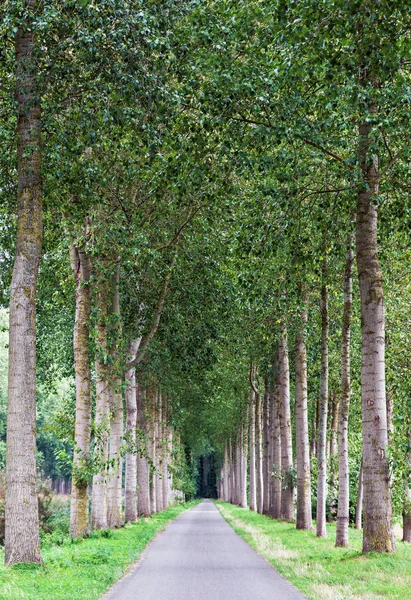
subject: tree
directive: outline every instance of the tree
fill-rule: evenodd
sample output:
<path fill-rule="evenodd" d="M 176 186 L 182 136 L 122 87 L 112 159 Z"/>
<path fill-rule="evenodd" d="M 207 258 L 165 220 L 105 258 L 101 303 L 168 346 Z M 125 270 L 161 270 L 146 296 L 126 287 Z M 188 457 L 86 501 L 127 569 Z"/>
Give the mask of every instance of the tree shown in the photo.
<path fill-rule="evenodd" d="M 37 53 L 35 38 L 35 17 L 41 4 L 34 0 L 25 0 L 23 4 L 23 14 L 17 28 L 15 40 L 17 114 L 18 178 L 18 205 L 16 249 L 10 293 L 10 305 L 9 314 L 10 324 L 7 441 L 6 541 L 5 564 L 25 562 L 41 562 L 37 494 L 36 461 L 36 302 L 37 280 L 42 251 L 42 219 L 41 140 L 41 99 L 36 79 Z"/>

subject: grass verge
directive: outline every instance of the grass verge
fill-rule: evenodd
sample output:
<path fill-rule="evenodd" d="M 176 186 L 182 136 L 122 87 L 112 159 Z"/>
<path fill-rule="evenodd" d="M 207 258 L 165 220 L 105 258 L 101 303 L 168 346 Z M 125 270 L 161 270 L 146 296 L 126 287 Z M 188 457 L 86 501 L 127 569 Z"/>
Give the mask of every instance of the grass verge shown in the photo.
<path fill-rule="evenodd" d="M 146 546 L 165 526 L 182 512 L 198 503 L 197 501 L 175 506 L 148 519 L 141 519 L 138 523 L 128 524 L 123 528 L 92 533 L 90 538 L 74 542 L 68 542 L 60 546 L 42 547 L 44 566 L 24 564 L 11 567 L 4 567 L 4 550 L 0 554 L 0 600 L 97 600 L 114 582 L 118 580 L 132 563 L 138 559 Z"/>
<path fill-rule="evenodd" d="M 392 599 L 405 600 L 411 598 L 411 545 L 397 541 L 397 554 L 384 554 L 370 553 L 365 556 L 361 555 L 362 533 L 350 528 L 350 544 L 348 549 L 335 548 L 335 524 L 327 525 L 328 538 L 324 539 L 315 537 L 315 532 L 297 531 L 293 523 L 278 521 L 251 511 L 218 501 L 217 505 L 222 515 L 238 534 L 246 540 L 250 545 L 311 600 L 371 600 Z"/>

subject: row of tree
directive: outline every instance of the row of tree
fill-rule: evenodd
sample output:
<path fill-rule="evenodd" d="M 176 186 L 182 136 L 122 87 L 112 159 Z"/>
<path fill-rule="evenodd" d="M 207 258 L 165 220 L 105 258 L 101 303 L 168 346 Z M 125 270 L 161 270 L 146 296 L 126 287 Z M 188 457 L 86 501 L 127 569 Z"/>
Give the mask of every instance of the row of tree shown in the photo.
<path fill-rule="evenodd" d="M 7 431 L 6 563 L 40 561 L 36 478 L 36 385 L 49 386 L 62 377 L 75 377 L 75 395 L 54 413 L 53 446 L 72 477 L 71 535 L 83 536 L 90 527 L 118 526 L 124 521 L 166 506 L 171 470 L 177 490 L 192 489 L 199 457 L 218 452 L 223 466 L 219 496 L 283 518 L 294 518 L 293 492 L 296 469 L 297 528 L 312 527 L 312 494 L 317 500 L 317 533 L 324 536 L 327 500 L 333 504 L 338 489 L 338 545 L 347 545 L 349 515 L 361 468 L 364 491 L 364 550 L 393 551 L 392 514 L 404 513 L 404 539 L 409 538 L 410 458 L 409 419 L 410 375 L 406 347 L 409 331 L 409 206 L 403 199 L 409 187 L 409 91 L 407 6 L 340 1 L 335 3 L 219 2 L 132 2 L 120 0 L 43 3 L 37 0 L 4 3 L 2 19 L 0 110 L 3 118 L 1 169 L 2 304 L 9 308 L 10 325 Z M 387 349 L 382 271 L 385 275 L 389 333 Z M 338 487 L 335 476 L 335 435 L 338 420 Z M 122 460 L 125 464 L 125 517 L 122 512 Z M 92 483 L 91 522 L 86 512 Z M 40 438 L 47 425 L 40 421 Z"/>

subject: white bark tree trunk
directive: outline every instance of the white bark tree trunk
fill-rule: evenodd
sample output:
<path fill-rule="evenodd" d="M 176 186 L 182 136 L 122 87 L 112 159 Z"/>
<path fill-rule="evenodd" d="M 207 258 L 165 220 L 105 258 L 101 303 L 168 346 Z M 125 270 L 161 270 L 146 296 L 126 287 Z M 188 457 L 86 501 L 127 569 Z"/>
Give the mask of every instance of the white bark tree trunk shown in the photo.
<path fill-rule="evenodd" d="M 250 453 L 250 509 L 255 511 L 257 507 L 256 484 L 256 456 L 255 449 L 256 451 L 255 436 L 255 394 L 253 389 L 251 389 L 250 396 L 249 423 L 250 431 L 249 435 Z"/>
<path fill-rule="evenodd" d="M 137 391 L 135 369 L 130 367 L 126 372 L 125 376 L 126 384 L 125 394 L 126 406 L 126 435 L 127 443 L 132 452 L 126 452 L 125 494 L 125 522 L 137 521 L 137 467 L 136 444 L 137 410 Z M 128 350 L 128 357 L 126 363 L 130 360 L 134 360 L 141 342 L 141 337 L 131 341 Z"/>
<path fill-rule="evenodd" d="M 119 294 L 120 268 L 117 264 L 113 279 L 112 311 L 112 315 L 115 320 L 113 328 L 115 339 L 111 349 L 112 361 L 112 372 L 110 380 L 110 408 L 111 416 L 109 457 L 112 464 L 109 470 L 108 483 L 107 487 L 108 491 L 107 497 L 108 503 L 108 527 L 113 528 L 123 526 L 122 501 L 122 469 L 123 461 L 121 450 L 123 443 L 124 422 L 122 389 L 121 365 L 119 364 L 118 345 L 121 328 L 120 323 L 120 301 Z"/>
<path fill-rule="evenodd" d="M 161 476 L 162 474 L 163 447 L 162 442 L 162 408 L 161 391 L 157 390 L 156 396 L 155 415 L 155 427 L 156 449 L 156 458 L 155 465 L 156 469 L 155 476 L 156 481 L 155 485 L 156 493 L 156 508 L 157 512 L 161 512 L 163 509 L 163 489 Z"/>
<path fill-rule="evenodd" d="M 137 381 L 136 386 L 137 416 L 139 435 L 139 450 L 137 456 L 137 473 L 138 495 L 138 516 L 150 517 L 149 475 L 149 467 L 147 459 L 147 433 L 145 411 L 145 398 L 146 392 Z"/>
<path fill-rule="evenodd" d="M 409 543 L 411 543 L 411 478 L 409 474 L 404 483 L 404 494 L 403 517 L 403 536 L 402 541 Z M 406 458 L 408 463 L 409 468 L 411 471 L 411 455 L 410 452 Z M 408 440 L 411 444 L 411 429 L 409 429 L 407 433 Z"/>
<path fill-rule="evenodd" d="M 356 510 L 355 525 L 355 529 L 360 530 L 362 527 L 363 503 L 363 463 L 361 463 L 361 467 L 360 469 L 358 486 L 357 499 Z"/>
<path fill-rule="evenodd" d="M 371 144 L 372 122 L 367 117 L 361 125 L 359 131 L 359 150 L 360 166 L 363 179 L 357 198 L 356 246 L 361 305 L 362 339 L 362 395 L 364 510 L 363 537 L 363 551 L 391 552 L 395 551 L 392 523 L 392 512 L 387 451 L 387 415 L 385 373 L 385 326 L 382 276 L 378 258 L 377 227 L 377 205 L 379 188 L 378 158 L 372 154 Z M 371 105 L 368 112 L 374 116 L 377 110 L 375 105 Z"/>
<path fill-rule="evenodd" d="M 297 529 L 312 529 L 311 481 L 310 470 L 309 438 L 308 429 L 307 384 L 306 332 L 307 316 L 307 303 L 304 291 L 302 291 L 301 300 L 302 298 L 303 307 L 301 311 L 299 329 L 296 336 L 295 359 L 295 395 L 296 417 L 296 441 L 297 463 L 297 514 L 296 525 Z"/>
<path fill-rule="evenodd" d="M 152 471 L 156 464 L 156 448 L 155 425 L 155 391 L 153 388 L 149 388 L 148 401 L 148 405 L 147 407 L 149 416 L 147 426 L 147 446 L 148 456 L 151 462 L 150 471 L 149 487 L 150 499 L 150 512 L 153 514 L 157 512 L 156 499 L 156 488 L 155 490 L 156 482 L 155 473 Z"/>
<path fill-rule="evenodd" d="M 136 386 L 135 373 L 134 369 L 128 369 L 125 376 L 127 386 L 125 391 L 126 405 L 126 437 L 127 443 L 132 451 L 126 453 L 125 495 L 125 522 L 137 521 L 137 460 L 135 450 L 137 410 L 136 395 Z"/>
<path fill-rule="evenodd" d="M 169 506 L 169 492 L 168 477 L 169 477 L 168 470 L 170 446 L 170 428 L 168 424 L 168 407 L 167 396 L 163 393 L 163 408 L 162 412 L 163 418 L 162 428 L 163 452 L 162 473 L 163 501 L 163 510 L 167 510 Z"/>
<path fill-rule="evenodd" d="M 285 329 L 280 339 L 279 356 L 280 390 L 280 418 L 281 440 L 281 460 L 282 482 L 281 511 L 281 519 L 294 520 L 294 498 L 293 469 L 293 455 L 292 434 L 290 400 L 290 377 L 288 351 L 287 336 Z"/>
<path fill-rule="evenodd" d="M 270 474 L 272 469 L 272 445 L 270 405 L 270 394 L 268 382 L 268 378 L 266 376 L 264 386 L 263 417 L 263 439 L 264 443 L 263 464 L 263 487 L 264 491 L 263 496 L 263 513 L 268 515 L 269 513 L 270 515 L 271 501 L 272 478 Z"/>
<path fill-rule="evenodd" d="M 91 292 L 89 282 L 91 274 L 90 256 L 83 248 L 71 248 L 71 262 L 76 281 L 76 311 L 74 331 L 74 354 L 76 389 L 76 414 L 74 444 L 72 487 L 70 520 L 70 536 L 75 537 L 84 537 L 88 531 L 88 491 L 89 475 L 87 471 L 90 450 L 92 405 L 91 398 L 91 377 L 89 351 L 89 325 L 91 309 Z"/>
<path fill-rule="evenodd" d="M 107 356 L 108 349 L 107 334 L 107 316 L 108 282 L 105 280 L 98 283 L 97 300 L 97 307 L 98 311 L 96 328 L 97 332 L 97 348 L 95 364 L 96 376 L 96 409 L 95 413 L 96 441 L 95 451 L 102 465 L 101 469 L 93 478 L 92 496 L 91 527 L 95 529 L 107 529 L 107 472 L 108 450 L 108 435 L 110 426 L 109 419 L 109 390 Z"/>
<path fill-rule="evenodd" d="M 338 430 L 339 487 L 338 498 L 338 507 L 336 533 L 336 546 L 348 547 L 349 505 L 349 474 L 348 451 L 348 423 L 351 392 L 350 353 L 351 322 L 352 316 L 352 277 L 354 256 L 352 248 L 353 242 L 353 236 L 349 234 L 347 242 L 348 248 L 346 260 L 344 283 L 344 305 L 342 325 L 341 358 L 341 393 Z"/>
<path fill-rule="evenodd" d="M 240 506 L 247 509 L 247 473 L 248 451 L 247 427 L 243 422 L 241 429 L 241 487 L 241 491 Z"/>
<path fill-rule="evenodd" d="M 262 421 L 261 398 L 261 393 L 256 394 L 255 410 L 256 432 L 256 483 L 257 505 L 257 512 L 261 514 L 263 513 L 263 491 L 264 493 L 263 477 L 262 444 Z"/>
<path fill-rule="evenodd" d="M 316 535 L 319 537 L 327 537 L 326 526 L 327 472 L 327 458 L 326 453 L 327 431 L 328 391 L 328 338 L 329 330 L 328 307 L 328 290 L 324 283 L 321 292 L 321 327 L 322 331 L 321 338 L 321 364 L 320 387 L 320 399 L 318 429 L 317 455 L 318 463 L 317 498 L 316 527 Z"/>
<path fill-rule="evenodd" d="M 10 324 L 7 435 L 5 519 L 5 564 L 41 562 L 40 547 L 36 463 L 36 302 L 37 280 L 42 251 L 42 230 L 41 133 L 41 107 L 35 80 L 36 66 L 34 55 L 35 33 L 27 21 L 18 28 L 15 41 L 17 117 L 18 183 L 18 204 L 16 250 L 10 294 L 9 320 Z M 37 13 L 32 0 L 24 0 L 28 21 Z"/>
<path fill-rule="evenodd" d="M 282 481 L 280 477 L 281 469 L 281 436 L 280 417 L 279 413 L 280 409 L 280 393 L 279 378 L 277 374 L 274 384 L 274 388 L 270 395 L 271 432 L 272 442 L 271 441 L 272 457 L 272 469 L 275 474 L 272 478 L 271 487 L 272 491 L 271 508 L 271 516 L 276 519 L 281 518 L 282 494 Z"/>

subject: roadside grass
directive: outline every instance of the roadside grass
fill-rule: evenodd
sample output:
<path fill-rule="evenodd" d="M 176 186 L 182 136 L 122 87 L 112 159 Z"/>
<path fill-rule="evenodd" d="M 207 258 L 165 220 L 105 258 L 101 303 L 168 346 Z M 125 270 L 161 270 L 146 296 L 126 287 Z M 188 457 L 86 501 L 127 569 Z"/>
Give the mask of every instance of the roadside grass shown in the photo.
<path fill-rule="evenodd" d="M 388 599 L 407 600 L 411 599 L 411 545 L 397 540 L 397 554 L 370 553 L 365 556 L 361 554 L 362 533 L 350 528 L 350 538 L 349 549 L 335 548 L 335 539 L 336 529 L 334 524 L 327 525 L 328 538 L 324 539 L 315 537 L 315 532 L 297 531 L 294 523 L 279 521 L 227 503 L 216 502 L 222 515 L 238 534 L 242 537 L 283 575 L 311 600 L 375 600 Z"/>
<path fill-rule="evenodd" d="M 165 526 L 182 512 L 199 503 L 194 501 L 189 503 L 174 506 L 166 511 L 154 515 L 148 519 L 142 519 L 137 523 L 127 524 L 124 528 L 95 532 L 88 538 L 79 541 L 63 540 L 61 545 L 45 544 L 42 547 L 44 566 L 25 564 L 8 567 L 4 566 L 4 548 L 0 553 L 0 600 L 96 600 L 102 596 L 112 584 L 122 576 L 130 565 L 138 559 L 146 546 Z"/>

